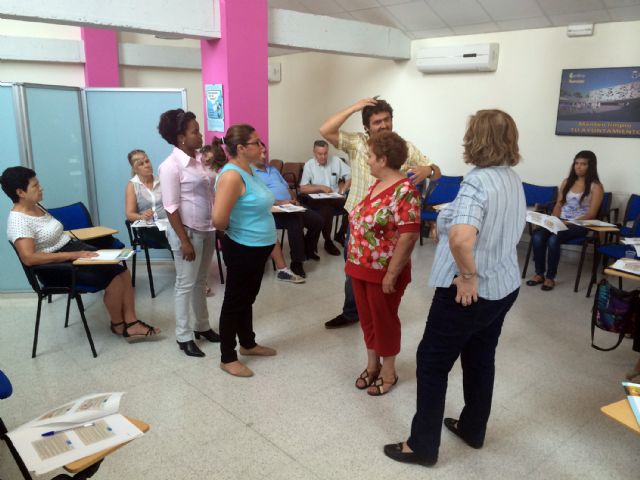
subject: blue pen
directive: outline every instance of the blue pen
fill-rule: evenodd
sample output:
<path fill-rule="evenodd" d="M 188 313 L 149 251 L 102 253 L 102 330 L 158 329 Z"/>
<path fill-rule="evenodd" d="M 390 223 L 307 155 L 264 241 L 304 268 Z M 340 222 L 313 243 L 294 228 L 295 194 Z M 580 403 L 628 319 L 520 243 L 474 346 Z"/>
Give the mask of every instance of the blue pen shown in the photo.
<path fill-rule="evenodd" d="M 42 437 L 47 437 L 55 435 L 55 434 L 67 431 L 76 429 L 77 428 L 81 428 L 93 426 L 95 425 L 95 422 L 90 422 L 92 423 L 88 423 L 78 426 L 76 426 L 58 430 L 53 431 L 49 431 L 41 434 Z"/>

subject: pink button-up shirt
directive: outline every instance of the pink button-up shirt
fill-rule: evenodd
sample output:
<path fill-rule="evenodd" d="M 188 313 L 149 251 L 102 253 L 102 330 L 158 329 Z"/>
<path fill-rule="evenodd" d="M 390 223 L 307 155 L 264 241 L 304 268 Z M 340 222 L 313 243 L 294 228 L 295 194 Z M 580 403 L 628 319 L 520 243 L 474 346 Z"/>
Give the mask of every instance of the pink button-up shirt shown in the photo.
<path fill-rule="evenodd" d="M 212 171 L 204 166 L 201 161 L 201 154 L 197 153 L 195 159 L 190 157 L 176 146 L 159 168 L 159 174 L 163 205 L 168 214 L 179 210 L 183 225 L 198 231 L 211 231 L 215 230 L 212 223 L 212 207 L 214 199 L 213 188 L 215 176 Z"/>

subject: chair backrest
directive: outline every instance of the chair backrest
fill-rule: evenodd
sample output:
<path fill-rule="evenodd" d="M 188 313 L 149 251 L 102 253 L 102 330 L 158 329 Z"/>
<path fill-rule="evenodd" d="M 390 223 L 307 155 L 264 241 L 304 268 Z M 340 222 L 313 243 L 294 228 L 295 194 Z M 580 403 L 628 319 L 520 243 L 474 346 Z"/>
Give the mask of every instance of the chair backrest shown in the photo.
<path fill-rule="evenodd" d="M 460 183 L 441 183 L 437 182 L 432 190 L 427 195 L 425 199 L 425 205 L 435 205 L 452 202 L 455 199 L 459 191 L 460 187 Z"/>
<path fill-rule="evenodd" d="M 12 392 L 12 386 L 10 381 L 6 375 L 0 369 L 0 399 L 5 399 L 11 396 Z"/>
<path fill-rule="evenodd" d="M 609 219 L 610 215 L 610 208 L 612 201 L 612 192 L 604 192 L 604 196 L 598 213 L 598 219 Z"/>
<path fill-rule="evenodd" d="M 13 249 L 23 269 L 29 283 L 33 290 L 37 293 L 41 293 L 41 288 L 40 284 L 35 275 L 32 269 L 24 264 L 21 259 L 19 254 L 14 244 L 10 240 L 9 243 Z"/>
<path fill-rule="evenodd" d="M 281 173 L 282 173 L 283 167 L 284 162 L 282 160 L 278 159 L 272 159 L 269 161 L 269 165 L 275 168 Z"/>
<path fill-rule="evenodd" d="M 304 163 L 296 162 L 287 162 L 283 164 L 282 173 L 283 178 L 289 183 L 290 188 L 297 189 L 299 185 L 304 165 Z"/>
<path fill-rule="evenodd" d="M 443 184 L 446 183 L 460 184 L 463 180 L 463 176 L 448 176 L 442 175 L 435 183 Z"/>
<path fill-rule="evenodd" d="M 523 187 L 527 206 L 533 206 L 537 204 L 541 205 L 548 204 L 555 201 L 557 197 L 557 186 L 540 186 L 523 182 Z"/>
<path fill-rule="evenodd" d="M 630 221 L 637 221 L 640 217 L 640 195 L 636 194 L 632 194 L 629 199 L 627 203 L 623 220 L 623 225 Z"/>
<path fill-rule="evenodd" d="M 65 230 L 71 230 L 75 229 L 93 227 L 93 223 L 90 214 L 85 206 L 81 201 L 73 204 L 61 207 L 48 209 L 48 212 L 55 218 L 62 223 Z"/>

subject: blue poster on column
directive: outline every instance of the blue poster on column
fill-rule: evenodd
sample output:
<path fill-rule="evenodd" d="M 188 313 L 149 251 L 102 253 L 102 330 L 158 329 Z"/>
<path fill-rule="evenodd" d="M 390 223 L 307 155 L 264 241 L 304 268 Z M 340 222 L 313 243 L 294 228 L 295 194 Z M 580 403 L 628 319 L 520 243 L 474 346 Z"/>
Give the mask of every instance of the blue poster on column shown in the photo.
<path fill-rule="evenodd" d="M 205 86 L 205 90 L 207 109 L 207 130 L 209 131 L 224 132 L 224 109 L 222 84 L 208 84 Z"/>

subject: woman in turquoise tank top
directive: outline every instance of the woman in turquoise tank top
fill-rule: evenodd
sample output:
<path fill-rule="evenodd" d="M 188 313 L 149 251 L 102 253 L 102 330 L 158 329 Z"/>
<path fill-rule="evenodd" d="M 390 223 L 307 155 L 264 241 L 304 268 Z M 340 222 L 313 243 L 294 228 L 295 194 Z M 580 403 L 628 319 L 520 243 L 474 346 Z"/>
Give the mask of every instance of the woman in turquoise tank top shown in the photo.
<path fill-rule="evenodd" d="M 223 143 L 230 159 L 220 172 L 216 181 L 216 199 L 213 210 L 213 221 L 215 228 L 226 233 L 222 241 L 223 258 L 227 267 L 227 280 L 220 318 L 221 356 L 221 369 L 234 376 L 249 377 L 254 373 L 238 359 L 236 351 L 236 335 L 240 344 L 240 354 L 245 355 L 272 356 L 276 354 L 276 350 L 256 344 L 252 321 L 252 306 L 260 289 L 265 264 L 276 242 L 276 230 L 271 208 L 274 202 L 273 194 L 262 181 L 254 176 L 250 165 L 264 153 L 264 146 L 253 126 L 240 124 L 229 127 L 223 139 L 213 138 L 212 149 L 220 153 Z"/>

